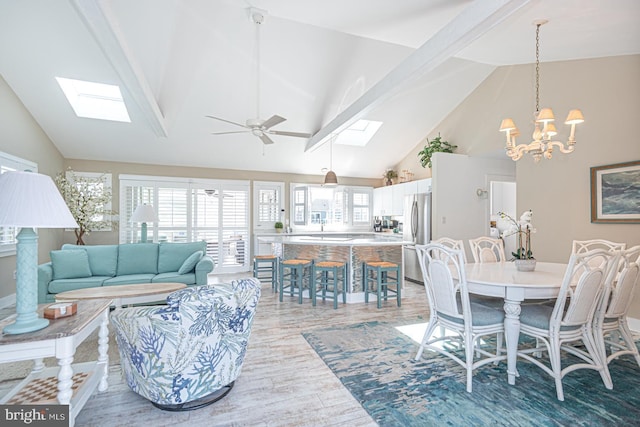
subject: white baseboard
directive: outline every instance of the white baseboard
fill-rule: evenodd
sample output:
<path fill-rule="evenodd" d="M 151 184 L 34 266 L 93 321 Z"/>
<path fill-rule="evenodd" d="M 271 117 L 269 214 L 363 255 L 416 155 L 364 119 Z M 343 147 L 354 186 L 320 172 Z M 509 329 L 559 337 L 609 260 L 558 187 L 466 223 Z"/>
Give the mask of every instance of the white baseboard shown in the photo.
<path fill-rule="evenodd" d="M 640 319 L 629 317 L 627 317 L 628 324 L 631 331 L 633 333 L 637 335 L 640 335 Z"/>
<path fill-rule="evenodd" d="M 16 301 L 16 294 L 14 293 L 7 296 L 0 298 L 0 309 L 15 305 Z"/>

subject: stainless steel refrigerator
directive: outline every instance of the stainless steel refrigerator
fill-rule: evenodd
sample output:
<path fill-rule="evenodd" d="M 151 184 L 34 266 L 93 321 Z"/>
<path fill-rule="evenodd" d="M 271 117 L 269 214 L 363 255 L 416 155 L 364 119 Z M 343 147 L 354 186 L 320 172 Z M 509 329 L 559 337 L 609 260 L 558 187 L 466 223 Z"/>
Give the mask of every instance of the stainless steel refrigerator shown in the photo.
<path fill-rule="evenodd" d="M 404 206 L 403 239 L 406 242 L 411 242 L 404 246 L 404 271 L 405 279 L 414 282 L 424 284 L 424 282 L 417 255 L 415 245 L 420 245 L 429 243 L 431 239 L 431 193 L 425 193 L 423 194 L 414 194 L 405 196 Z"/>

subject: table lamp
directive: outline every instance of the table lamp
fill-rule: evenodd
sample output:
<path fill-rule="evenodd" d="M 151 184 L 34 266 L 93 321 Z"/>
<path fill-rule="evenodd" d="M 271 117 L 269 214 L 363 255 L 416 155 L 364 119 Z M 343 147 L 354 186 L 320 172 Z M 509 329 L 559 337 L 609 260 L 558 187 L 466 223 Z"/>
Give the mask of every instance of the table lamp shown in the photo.
<path fill-rule="evenodd" d="M 158 222 L 159 220 L 153 206 L 145 204 L 141 204 L 143 205 L 138 205 L 132 215 L 131 220 L 133 222 L 141 222 L 141 242 L 146 244 L 147 240 L 147 222 Z"/>
<path fill-rule="evenodd" d="M 36 173 L 15 171 L 0 174 L 0 226 L 16 227 L 21 229 L 17 236 L 16 255 L 16 321 L 4 328 L 3 332 L 7 334 L 19 334 L 35 331 L 46 327 L 50 322 L 46 319 L 38 317 L 37 278 L 38 249 L 37 244 L 38 237 L 32 228 L 79 228 L 54 182 L 49 176 Z"/>

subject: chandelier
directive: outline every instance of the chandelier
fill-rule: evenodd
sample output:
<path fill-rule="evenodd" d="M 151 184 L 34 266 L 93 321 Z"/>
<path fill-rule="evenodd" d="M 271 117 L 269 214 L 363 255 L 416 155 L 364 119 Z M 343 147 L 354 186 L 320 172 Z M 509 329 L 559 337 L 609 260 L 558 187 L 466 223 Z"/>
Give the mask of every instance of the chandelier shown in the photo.
<path fill-rule="evenodd" d="M 570 134 L 565 147 L 565 144 L 559 141 L 552 141 L 552 138 L 558 133 L 554 124 L 555 119 L 551 108 L 544 108 L 540 111 L 539 104 L 539 83 L 540 79 L 539 48 L 539 37 L 540 27 L 548 22 L 547 20 L 538 20 L 534 22 L 536 27 L 536 110 L 534 115 L 535 125 L 533 136 L 533 141 L 527 144 L 522 144 L 516 145 L 516 137 L 521 134 L 511 118 L 503 119 L 499 130 L 506 133 L 506 153 L 512 160 L 517 161 L 526 153 L 530 153 L 537 164 L 543 156 L 547 159 L 551 159 L 554 147 L 556 147 L 560 152 L 565 154 L 573 152 L 576 143 L 575 134 L 575 125 L 584 122 L 584 118 L 581 111 L 578 109 L 571 110 L 568 115 L 565 124 L 571 125 Z"/>

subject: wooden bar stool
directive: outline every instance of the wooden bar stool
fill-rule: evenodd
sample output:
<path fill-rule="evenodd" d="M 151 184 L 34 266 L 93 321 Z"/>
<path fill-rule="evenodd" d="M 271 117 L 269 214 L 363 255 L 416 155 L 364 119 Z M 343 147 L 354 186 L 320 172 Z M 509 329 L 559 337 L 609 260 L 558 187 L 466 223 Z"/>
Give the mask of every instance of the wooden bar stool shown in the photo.
<path fill-rule="evenodd" d="M 346 296 L 348 280 L 348 263 L 331 261 L 321 261 L 313 264 L 312 269 L 312 302 L 314 307 L 316 305 L 317 291 L 321 291 L 322 300 L 325 301 L 328 292 L 333 299 L 334 310 L 338 307 L 338 296 L 342 293 L 342 300 L 346 305 Z"/>
<path fill-rule="evenodd" d="M 375 293 L 377 296 L 377 308 L 381 308 L 381 303 L 383 297 L 386 302 L 389 292 L 396 294 L 397 306 L 401 307 L 401 285 L 400 268 L 398 264 L 384 261 L 370 261 L 363 263 L 363 289 L 365 293 L 365 303 L 368 303 L 369 293 Z M 372 290 L 372 283 L 375 290 Z M 389 288 L 393 286 L 396 288 Z"/>
<path fill-rule="evenodd" d="M 302 299 L 303 291 L 305 286 L 304 283 L 306 278 L 311 298 L 313 299 L 314 295 L 311 284 L 311 271 L 313 262 L 309 260 L 299 259 L 287 259 L 289 260 L 284 260 L 279 263 L 279 273 L 278 275 L 280 296 L 278 297 L 281 303 L 283 300 L 283 294 L 285 289 L 288 288 L 291 296 L 298 295 L 300 304 L 302 304 Z"/>
<path fill-rule="evenodd" d="M 256 255 L 253 260 L 253 277 L 261 281 L 271 281 L 272 290 L 277 292 L 278 288 L 278 268 L 279 260 L 276 255 Z"/>

